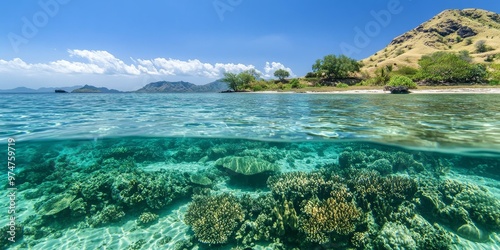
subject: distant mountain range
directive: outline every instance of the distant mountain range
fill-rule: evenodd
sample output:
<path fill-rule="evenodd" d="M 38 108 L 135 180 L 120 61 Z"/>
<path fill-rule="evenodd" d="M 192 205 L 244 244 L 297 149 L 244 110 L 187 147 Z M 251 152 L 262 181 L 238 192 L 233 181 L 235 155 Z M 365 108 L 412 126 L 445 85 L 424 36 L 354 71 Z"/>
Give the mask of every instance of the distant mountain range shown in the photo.
<path fill-rule="evenodd" d="M 149 83 L 140 89 L 132 92 L 147 93 L 214 93 L 228 90 L 227 83 L 218 80 L 204 85 L 197 85 L 192 83 L 181 81 L 176 82 L 162 81 Z M 20 87 L 12 89 L 0 90 L 0 93 L 53 93 L 57 90 L 62 90 L 73 93 L 119 93 L 123 91 L 88 85 L 83 86 L 79 86 L 50 88 L 52 87 L 45 87 L 37 89 L 33 89 L 24 87 Z"/>
<path fill-rule="evenodd" d="M 54 93 L 56 89 L 57 90 L 64 90 L 67 92 L 72 92 L 74 89 L 82 88 L 81 84 L 76 86 L 68 87 L 43 87 L 38 89 L 34 89 L 23 87 L 19 87 L 11 89 L 1 90 L 0 89 L 0 93 Z"/>
<path fill-rule="evenodd" d="M 104 87 L 97 87 L 89 85 L 86 85 L 82 87 L 74 90 L 70 92 L 73 93 L 121 93 L 121 91 L 113 89 L 109 89 Z"/>
<path fill-rule="evenodd" d="M 150 83 L 135 92 L 146 93 L 198 93 L 219 92 L 223 91 L 228 90 L 227 83 L 219 81 L 215 81 L 204 85 L 196 85 L 192 83 L 182 81 L 176 82 L 161 81 L 157 82 Z"/>

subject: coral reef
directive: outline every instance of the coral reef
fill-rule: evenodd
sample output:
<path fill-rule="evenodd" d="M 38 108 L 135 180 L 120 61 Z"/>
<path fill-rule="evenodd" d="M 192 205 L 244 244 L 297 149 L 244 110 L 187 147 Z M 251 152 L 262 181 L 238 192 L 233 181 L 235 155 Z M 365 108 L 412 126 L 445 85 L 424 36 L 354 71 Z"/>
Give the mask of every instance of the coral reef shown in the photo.
<path fill-rule="evenodd" d="M 9 246 L 14 244 L 16 243 L 8 239 L 13 237 L 12 233 L 16 237 L 12 239 L 14 239 L 18 242 L 22 240 L 24 233 L 24 229 L 23 225 L 16 225 L 13 227 L 9 226 L 11 225 L 7 225 L 0 228 L 1 232 L 0 235 L 2 236 L 0 239 L 0 249 L 9 249 Z"/>
<path fill-rule="evenodd" d="M 412 232 L 405 226 L 399 223 L 389 222 L 384 224 L 378 235 L 374 241 L 375 246 L 379 249 L 395 250 L 402 249 L 406 249 L 410 250 L 413 249 L 417 249 L 417 244 L 413 238 Z"/>
<path fill-rule="evenodd" d="M 342 152 L 339 156 L 339 164 L 341 168 L 346 169 L 351 167 L 360 169 L 363 168 L 367 168 L 375 170 L 384 175 L 396 172 L 418 173 L 424 171 L 425 169 L 424 165 L 420 162 L 415 160 L 413 155 L 405 152 L 398 151 L 394 153 L 375 149 L 365 150 L 354 150 L 351 148 L 347 148 L 347 150 Z"/>
<path fill-rule="evenodd" d="M 392 173 L 393 169 L 392 169 L 393 167 L 390 161 L 386 159 L 379 159 L 373 162 L 369 165 L 368 166 L 369 169 L 372 169 L 380 173 L 380 174 L 385 175 Z"/>
<path fill-rule="evenodd" d="M 145 225 L 157 220 L 159 217 L 158 215 L 150 212 L 143 212 L 139 217 L 137 221 L 138 224 L 141 225 Z"/>
<path fill-rule="evenodd" d="M 317 199 L 310 199 L 305 205 L 302 210 L 303 213 L 300 217 L 300 230 L 306 234 L 306 240 L 323 244 L 329 242 L 329 234 L 333 233 L 339 235 L 346 235 L 355 231 L 356 225 L 359 221 L 361 216 L 361 210 L 352 202 L 347 201 L 347 198 L 353 196 L 347 191 L 347 188 L 336 190 L 332 196 L 324 201 L 320 201 Z"/>
<path fill-rule="evenodd" d="M 223 195 L 211 196 L 195 196 L 185 215 L 185 223 L 191 226 L 197 238 L 200 242 L 211 244 L 220 244 L 227 243 L 230 237 L 235 231 L 237 227 L 244 219 L 244 212 L 239 202 L 234 196 L 227 194 L 221 194 Z"/>
<path fill-rule="evenodd" d="M 134 237 L 129 249 L 150 248 L 198 249 L 213 248 L 253 249 L 264 245 L 271 249 L 451 249 L 457 240 L 466 240 L 488 245 L 491 234 L 500 231 L 500 201 L 485 188 L 475 184 L 448 179 L 456 176 L 455 168 L 461 168 L 459 175 L 482 172 L 485 176 L 497 172 L 495 160 L 403 150 L 388 146 L 357 143 L 304 142 L 284 143 L 223 139 L 166 138 L 154 140 L 107 140 L 59 154 L 56 147 L 36 148 L 38 158 L 28 157 L 36 163 L 21 170 L 23 198 L 37 200 L 34 207 L 37 213 L 22 221 L 26 246 L 31 247 L 45 238 L 60 236 L 63 228 L 78 228 L 99 227 L 135 219 L 134 229 L 149 226 L 168 210 L 173 201 L 187 202 L 181 198 L 193 197 L 184 216 L 184 221 L 193 231 L 189 239 L 179 241 L 162 233 L 155 233 L 155 246 L 150 246 L 152 241 Z M 183 165 L 201 166 L 201 169 L 181 169 L 175 165 L 180 162 L 197 162 Z M 299 168 L 302 172 L 287 172 Z M 162 170 L 151 170 L 160 165 Z M 237 190 L 234 195 L 229 190 Z"/>
<path fill-rule="evenodd" d="M 313 197 L 327 197 L 334 188 L 336 183 L 340 181 L 340 176 L 334 176 L 328 180 L 326 179 L 324 175 L 319 172 L 306 173 L 302 172 L 290 172 L 279 175 L 272 176 L 268 179 L 267 184 L 276 198 L 282 198 L 299 203 L 303 200 L 309 199 Z"/>
<path fill-rule="evenodd" d="M 243 196 L 240 200 L 242 206 L 246 213 L 245 221 L 236 233 L 236 240 L 246 246 L 250 246 L 256 242 L 262 240 L 273 242 L 281 241 L 285 241 L 293 243 L 298 238 L 292 237 L 298 233 L 298 214 L 294 207 L 293 203 L 286 200 L 276 200 L 270 195 L 264 195 L 256 198 L 252 198 L 249 196 Z"/>
<path fill-rule="evenodd" d="M 476 185 L 468 183 L 463 183 L 451 180 L 445 180 L 439 185 L 439 189 L 443 194 L 444 202 L 452 207 L 459 209 L 465 209 L 471 220 L 483 227 L 490 230 L 496 230 L 500 229 L 500 201 L 492 196 L 492 194 L 487 190 Z"/>
<path fill-rule="evenodd" d="M 90 218 L 88 222 L 90 226 L 94 227 L 102 225 L 113 222 L 117 222 L 118 221 L 123 217 L 125 216 L 125 212 L 124 212 L 122 207 L 121 206 L 113 205 L 107 205 L 100 211 L 94 216 Z"/>
<path fill-rule="evenodd" d="M 73 217 L 78 217 L 83 216 L 85 215 L 87 211 L 86 210 L 87 203 L 82 199 L 84 198 L 79 198 L 75 200 L 74 200 L 70 203 L 70 207 L 71 213 Z"/>

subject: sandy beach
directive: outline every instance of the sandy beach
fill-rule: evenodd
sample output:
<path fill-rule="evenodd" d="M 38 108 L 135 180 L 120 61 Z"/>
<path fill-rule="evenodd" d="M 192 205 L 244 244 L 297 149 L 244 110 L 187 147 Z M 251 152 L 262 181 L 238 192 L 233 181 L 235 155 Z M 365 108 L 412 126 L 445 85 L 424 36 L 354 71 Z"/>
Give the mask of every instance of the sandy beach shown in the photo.
<path fill-rule="evenodd" d="M 417 89 L 411 90 L 411 94 L 500 94 L 500 88 L 488 88 L 444 88 L 428 89 L 430 88 L 422 89 Z M 248 92 L 245 93 L 296 93 L 319 94 L 387 94 L 391 92 L 381 89 L 356 89 L 354 90 L 343 90 L 321 91 L 268 91 Z"/>

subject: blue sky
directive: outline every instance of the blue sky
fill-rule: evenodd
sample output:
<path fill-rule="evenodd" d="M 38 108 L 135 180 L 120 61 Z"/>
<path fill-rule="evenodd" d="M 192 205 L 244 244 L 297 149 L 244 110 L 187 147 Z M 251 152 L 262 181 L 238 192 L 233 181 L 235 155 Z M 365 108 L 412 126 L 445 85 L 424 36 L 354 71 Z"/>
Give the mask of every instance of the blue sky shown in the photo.
<path fill-rule="evenodd" d="M 417 26 L 445 9 L 480 8 L 500 13 L 500 3 L 496 0 L 449 0 L 445 1 L 407 0 L 340 1 L 248 0 L 194 0 L 172 1 L 168 0 L 122 1 L 41 0 L 37 1 L 0 1 L 0 90 L 21 86 L 35 88 L 46 86 L 68 86 L 88 84 L 124 90 L 135 90 L 152 81 L 167 80 L 182 80 L 200 84 L 207 83 L 221 77 L 224 72 L 236 72 L 253 68 L 261 72 L 263 76 L 271 77 L 275 69 L 284 68 L 301 77 L 309 72 L 315 60 L 329 54 L 346 54 L 357 59 L 363 59 L 384 47 L 395 37 Z M 356 29 L 364 30 L 366 26 L 375 23 L 379 27 L 373 27 L 369 41 L 361 47 L 355 43 Z M 383 23 L 372 14 L 381 15 Z"/>

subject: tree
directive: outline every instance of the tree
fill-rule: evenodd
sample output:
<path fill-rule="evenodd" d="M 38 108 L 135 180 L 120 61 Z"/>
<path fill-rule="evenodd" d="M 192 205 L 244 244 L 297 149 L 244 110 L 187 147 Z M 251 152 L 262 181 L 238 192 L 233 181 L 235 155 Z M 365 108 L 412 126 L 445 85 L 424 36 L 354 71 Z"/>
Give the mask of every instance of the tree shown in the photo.
<path fill-rule="evenodd" d="M 234 91 L 238 91 L 240 86 L 239 87 L 240 83 L 237 74 L 236 74 L 228 72 L 224 73 L 224 78 L 221 79 L 222 82 L 226 82 L 228 85 L 228 87 Z"/>
<path fill-rule="evenodd" d="M 235 91 L 239 91 L 242 89 L 251 82 L 256 80 L 259 76 L 259 74 L 253 69 L 245 71 L 244 71 L 238 74 L 228 72 L 224 73 L 224 78 L 221 79 L 222 82 L 226 82 L 227 83 L 229 88 Z"/>
<path fill-rule="evenodd" d="M 344 55 L 337 56 L 335 55 L 327 55 L 322 59 L 318 59 L 312 67 L 313 71 L 317 73 L 321 76 L 322 75 L 329 79 L 340 79 L 349 77 L 352 73 L 359 72 L 362 65 L 361 63 L 355 60 Z"/>
<path fill-rule="evenodd" d="M 279 78 L 280 81 L 283 82 L 285 78 L 289 77 L 290 75 L 290 74 L 287 70 L 283 69 L 279 69 L 274 72 L 274 76 Z"/>
<path fill-rule="evenodd" d="M 401 86 L 406 87 L 410 89 L 414 89 L 418 87 L 417 86 L 415 82 L 414 82 L 409 78 L 405 76 L 400 75 L 396 75 L 392 77 L 391 78 L 387 85 L 393 87 L 399 87 Z"/>
<path fill-rule="evenodd" d="M 420 66 L 420 71 L 416 74 L 415 79 L 424 81 L 430 83 L 473 83 L 482 82 L 485 80 L 487 73 L 485 67 L 482 65 L 473 63 L 468 53 L 462 52 L 458 53 L 458 54 L 440 51 L 422 57 L 418 63 Z"/>

